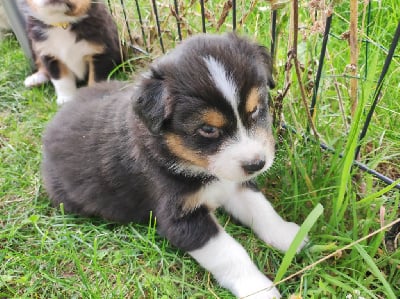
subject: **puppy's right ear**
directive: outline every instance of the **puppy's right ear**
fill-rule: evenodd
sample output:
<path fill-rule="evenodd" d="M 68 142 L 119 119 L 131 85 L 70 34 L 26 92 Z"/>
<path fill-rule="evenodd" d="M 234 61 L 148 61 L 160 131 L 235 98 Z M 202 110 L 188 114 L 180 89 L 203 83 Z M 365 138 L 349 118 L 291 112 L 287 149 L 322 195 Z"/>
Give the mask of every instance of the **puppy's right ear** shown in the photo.
<path fill-rule="evenodd" d="M 164 79 L 161 73 L 156 70 L 152 68 L 147 76 L 143 78 L 139 88 L 139 94 L 134 103 L 134 110 L 149 130 L 154 134 L 159 134 L 162 128 L 162 126 L 166 117 L 166 99 L 166 91 L 164 85 Z"/>

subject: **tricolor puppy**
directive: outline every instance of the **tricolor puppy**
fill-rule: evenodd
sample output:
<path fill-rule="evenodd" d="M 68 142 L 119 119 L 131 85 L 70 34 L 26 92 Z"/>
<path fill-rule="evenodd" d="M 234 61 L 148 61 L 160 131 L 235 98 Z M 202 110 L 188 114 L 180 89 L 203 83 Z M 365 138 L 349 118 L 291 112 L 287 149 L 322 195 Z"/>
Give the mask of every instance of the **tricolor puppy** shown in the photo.
<path fill-rule="evenodd" d="M 98 0 L 21 0 L 20 5 L 26 16 L 27 22 L 27 29 L 36 61 L 38 71 L 25 79 L 25 86 L 30 87 L 44 83 L 50 79 L 54 86 L 57 94 L 57 103 L 61 104 L 70 100 L 76 92 L 76 81 L 88 80 L 88 86 L 106 79 L 110 72 L 121 60 L 121 55 L 117 28 L 104 3 Z"/>
<path fill-rule="evenodd" d="M 287 250 L 299 229 L 298 225 L 282 219 L 252 181 L 256 176 L 270 168 L 274 158 L 274 142 L 267 102 L 269 88 L 275 86 L 271 74 L 271 58 L 263 47 L 233 34 L 219 36 L 199 35 L 188 39 L 167 55 L 161 58 L 133 85 L 118 83 L 106 83 L 82 90 L 75 100 L 63 106 L 48 126 L 43 138 L 44 148 L 42 168 L 45 186 L 52 201 L 56 206 L 63 203 L 65 211 L 99 217 L 124 223 L 148 221 L 150 212 L 157 218 L 158 232 L 178 248 L 186 251 L 214 276 L 220 284 L 240 298 L 260 291 L 251 298 L 280 298 L 279 293 L 270 280 L 257 269 L 242 246 L 226 233 L 213 215 L 214 209 L 221 207 L 255 232 L 265 242 L 283 251 Z"/>

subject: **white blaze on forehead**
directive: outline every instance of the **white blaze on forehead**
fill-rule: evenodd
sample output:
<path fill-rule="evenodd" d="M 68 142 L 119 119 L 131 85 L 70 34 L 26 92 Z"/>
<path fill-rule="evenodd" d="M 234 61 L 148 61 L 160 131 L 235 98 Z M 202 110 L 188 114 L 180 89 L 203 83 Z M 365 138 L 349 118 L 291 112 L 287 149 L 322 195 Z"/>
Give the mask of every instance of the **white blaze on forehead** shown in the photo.
<path fill-rule="evenodd" d="M 237 87 L 231 78 L 222 64 L 213 57 L 209 56 L 204 58 L 208 69 L 212 79 L 219 90 L 223 95 L 227 101 L 231 104 L 235 111 L 236 110 L 237 104 Z"/>
<path fill-rule="evenodd" d="M 243 133 L 245 131 L 239 115 L 238 106 L 239 101 L 238 96 L 238 89 L 232 78 L 226 70 L 221 62 L 217 61 L 214 57 L 210 56 L 206 56 L 204 60 L 207 66 L 208 70 L 215 85 L 222 94 L 226 100 L 230 103 L 233 109 L 238 125 L 238 131 Z"/>

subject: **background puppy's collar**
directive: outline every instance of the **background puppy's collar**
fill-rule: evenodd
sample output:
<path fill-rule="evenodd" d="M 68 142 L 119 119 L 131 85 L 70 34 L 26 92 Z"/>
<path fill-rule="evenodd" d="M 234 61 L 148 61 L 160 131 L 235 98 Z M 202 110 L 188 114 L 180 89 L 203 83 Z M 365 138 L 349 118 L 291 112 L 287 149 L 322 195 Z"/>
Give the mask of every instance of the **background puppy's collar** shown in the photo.
<path fill-rule="evenodd" d="M 61 28 L 63 29 L 67 29 L 70 25 L 70 23 L 68 22 L 61 22 L 59 23 L 55 23 L 50 25 L 53 27 Z"/>

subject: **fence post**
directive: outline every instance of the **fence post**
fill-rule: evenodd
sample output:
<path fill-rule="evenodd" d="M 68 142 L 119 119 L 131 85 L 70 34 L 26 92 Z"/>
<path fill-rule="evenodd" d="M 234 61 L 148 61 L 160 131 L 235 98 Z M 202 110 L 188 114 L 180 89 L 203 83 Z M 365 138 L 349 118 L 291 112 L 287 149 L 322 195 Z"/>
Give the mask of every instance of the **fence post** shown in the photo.
<path fill-rule="evenodd" d="M 32 54 L 30 43 L 26 32 L 25 25 L 26 24 L 25 19 L 21 13 L 18 8 L 17 1 L 1 0 L 2 2 L 11 26 L 26 56 L 29 60 L 32 68 L 36 67 L 35 66 Z"/>

